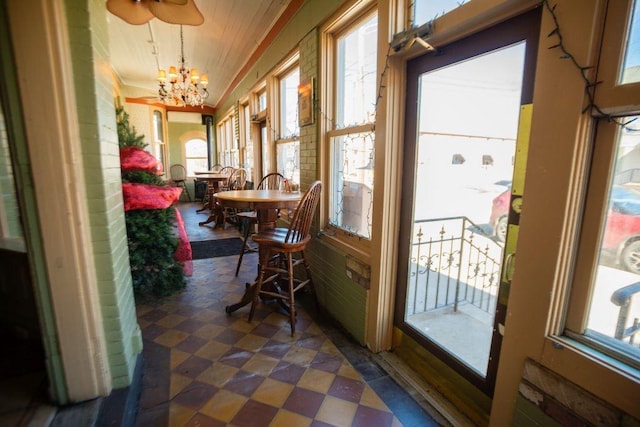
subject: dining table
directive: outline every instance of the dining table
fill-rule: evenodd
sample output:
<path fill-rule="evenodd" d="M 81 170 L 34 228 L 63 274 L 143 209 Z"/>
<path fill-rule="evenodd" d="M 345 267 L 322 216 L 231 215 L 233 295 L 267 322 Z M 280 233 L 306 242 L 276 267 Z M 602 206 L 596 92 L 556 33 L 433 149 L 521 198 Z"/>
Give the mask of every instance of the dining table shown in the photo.
<path fill-rule="evenodd" d="M 209 210 L 209 216 L 206 220 L 199 223 L 199 225 L 204 225 L 216 221 L 214 194 L 218 190 L 220 182 L 226 181 L 230 175 L 213 172 L 203 171 L 205 172 L 200 172 L 196 171 L 195 174 L 198 180 L 202 180 L 207 182 L 207 186 L 208 196 L 206 201 L 201 208 L 196 211 L 201 212 L 205 210 Z"/>
<path fill-rule="evenodd" d="M 214 196 L 223 207 L 242 209 L 255 210 L 257 215 L 258 230 L 262 231 L 275 228 L 279 210 L 284 209 L 294 209 L 298 206 L 303 194 L 298 191 L 294 192 L 290 191 L 272 190 L 235 190 L 215 193 Z M 252 301 L 256 285 L 255 281 L 252 283 L 248 283 L 243 296 L 239 302 L 226 306 L 225 311 L 231 313 L 246 305 Z M 259 246 L 259 253 L 262 249 Z"/>

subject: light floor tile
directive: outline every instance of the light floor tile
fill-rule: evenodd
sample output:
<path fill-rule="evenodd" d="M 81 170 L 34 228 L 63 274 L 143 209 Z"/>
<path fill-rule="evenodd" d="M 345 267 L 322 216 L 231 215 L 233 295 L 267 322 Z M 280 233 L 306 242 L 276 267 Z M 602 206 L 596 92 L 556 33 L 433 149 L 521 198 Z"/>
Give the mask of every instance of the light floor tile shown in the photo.
<path fill-rule="evenodd" d="M 289 396 L 294 387 L 293 385 L 285 383 L 269 378 L 267 378 L 257 389 L 252 396 L 252 399 L 276 407 L 281 407 Z"/>
<path fill-rule="evenodd" d="M 322 393 L 326 393 L 329 389 L 335 378 L 335 375 L 330 373 L 312 368 L 307 369 L 298 382 L 298 385 L 307 389 L 315 391 Z"/>
<path fill-rule="evenodd" d="M 200 412 L 208 416 L 229 423 L 248 399 L 241 395 L 224 390 L 221 390 L 201 408 Z"/>
<path fill-rule="evenodd" d="M 340 399 L 335 398 L 331 396 L 326 396 L 317 413 L 316 419 L 334 426 L 341 427 L 347 427 L 351 426 L 354 417 L 357 409 L 357 404 Z"/>

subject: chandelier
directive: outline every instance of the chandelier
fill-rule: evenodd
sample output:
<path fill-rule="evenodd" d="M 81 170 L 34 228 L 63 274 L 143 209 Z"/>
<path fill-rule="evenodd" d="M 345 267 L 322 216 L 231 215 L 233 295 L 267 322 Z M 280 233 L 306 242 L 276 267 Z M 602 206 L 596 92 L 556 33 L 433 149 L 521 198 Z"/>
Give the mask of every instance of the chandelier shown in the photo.
<path fill-rule="evenodd" d="M 168 73 L 163 69 L 158 69 L 157 79 L 159 83 L 159 88 L 158 93 L 161 100 L 167 105 L 182 106 L 203 106 L 204 102 L 209 95 L 207 90 L 208 82 L 208 78 L 207 74 L 200 75 L 196 68 L 188 69 L 184 56 L 184 51 L 183 30 L 181 24 L 180 29 L 181 55 L 178 69 L 174 66 L 169 66 Z"/>

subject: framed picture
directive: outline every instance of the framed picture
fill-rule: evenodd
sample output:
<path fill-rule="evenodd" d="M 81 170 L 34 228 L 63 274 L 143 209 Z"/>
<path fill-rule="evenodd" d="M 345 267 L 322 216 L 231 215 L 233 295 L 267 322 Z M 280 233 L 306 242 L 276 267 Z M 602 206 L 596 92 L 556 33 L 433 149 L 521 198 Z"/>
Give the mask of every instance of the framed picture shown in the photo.
<path fill-rule="evenodd" d="M 300 127 L 314 123 L 313 94 L 313 79 L 308 79 L 301 82 L 298 86 L 298 107 L 299 125 Z"/>

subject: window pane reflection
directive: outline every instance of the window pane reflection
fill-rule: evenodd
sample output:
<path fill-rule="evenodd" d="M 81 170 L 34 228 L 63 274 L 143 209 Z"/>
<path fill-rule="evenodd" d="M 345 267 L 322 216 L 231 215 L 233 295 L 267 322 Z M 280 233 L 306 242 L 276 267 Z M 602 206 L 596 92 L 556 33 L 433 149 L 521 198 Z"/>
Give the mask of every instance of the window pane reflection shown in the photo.
<path fill-rule="evenodd" d="M 447 13 L 466 2 L 463 0 L 415 0 L 414 8 L 413 21 L 414 26 L 419 26 L 423 24 Z"/>
<path fill-rule="evenodd" d="M 634 3 L 630 21 L 629 35 L 627 40 L 626 51 L 623 64 L 621 83 L 624 84 L 640 82 L 640 7 L 636 0 Z"/>
<path fill-rule="evenodd" d="M 613 347 L 640 361 L 640 333 L 636 335 L 640 316 L 640 132 L 636 121 L 620 130 L 617 143 L 617 153 L 612 185 L 609 194 L 608 205 L 600 249 L 600 256 L 592 294 L 586 333 L 607 347 Z M 627 117 L 625 122 L 633 118 Z"/>

